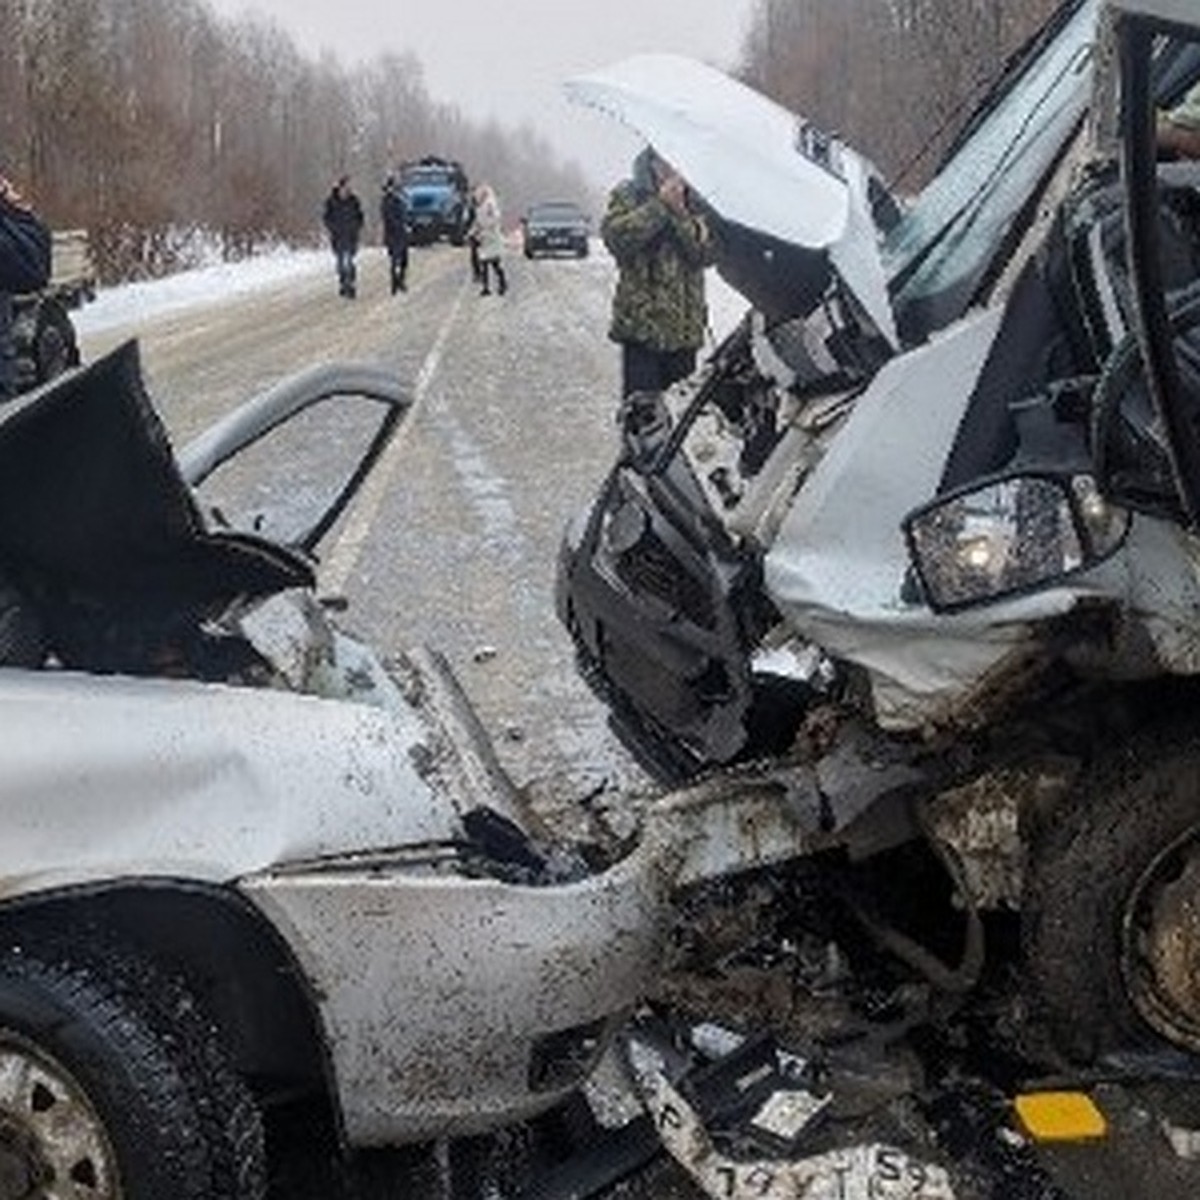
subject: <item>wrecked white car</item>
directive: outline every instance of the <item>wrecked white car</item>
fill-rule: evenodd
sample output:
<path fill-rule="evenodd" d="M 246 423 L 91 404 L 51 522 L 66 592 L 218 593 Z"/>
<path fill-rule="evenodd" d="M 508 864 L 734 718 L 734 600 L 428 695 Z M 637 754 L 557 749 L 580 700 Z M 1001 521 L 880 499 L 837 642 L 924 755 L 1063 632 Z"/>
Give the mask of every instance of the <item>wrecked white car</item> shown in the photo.
<path fill-rule="evenodd" d="M 844 196 L 827 229 L 796 245 L 792 261 L 810 270 L 790 307 L 780 287 L 760 287 L 746 320 L 691 381 L 626 404 L 622 454 L 592 507 L 569 527 L 561 555 L 558 604 L 589 677 L 641 758 L 668 780 L 721 764 L 767 759 L 829 853 L 813 860 L 827 888 L 934 999 L 930 1014 L 982 983 L 992 961 L 1018 965 L 1019 986 L 992 1016 L 1029 1054 L 1087 1059 L 1166 1046 L 1200 1051 L 1197 770 L 1200 406 L 1200 162 L 1164 161 L 1155 125 L 1200 79 L 1200 17 L 1185 0 L 1075 0 L 1059 9 L 970 121 L 936 176 L 893 225 L 877 219 L 833 150 L 818 159 L 803 136 L 788 144 L 779 187 L 798 188 L 797 155 Z M 702 188 L 726 135 L 719 123 L 760 99 L 710 71 L 712 130 L 676 118 L 698 75 L 640 70 L 637 61 L 574 83 L 575 97 L 629 121 L 705 195 L 734 274 L 770 276 L 780 262 L 773 230 L 755 261 L 751 203 Z M 872 257 L 886 278 L 886 313 L 873 295 Z"/>
<path fill-rule="evenodd" d="M 478 1131 L 545 1110 L 575 1088 L 657 971 L 672 889 L 736 861 L 783 856 L 796 841 L 792 821 L 764 796 L 747 796 L 737 821 L 725 795 L 696 793 L 657 806 L 639 836 L 618 847 L 577 849 L 530 835 L 510 784 L 446 668 L 430 653 L 387 663 L 333 627 L 315 590 L 315 550 L 404 419 L 408 393 L 380 371 L 329 366 L 292 379 L 243 406 L 175 458 L 148 399 L 133 345 L 7 406 L 0 415 L 0 1040 L 0 1194 L 172 1200 L 261 1197 L 265 1184 L 261 1107 L 308 1093 L 327 1096 L 346 1147 L 371 1147 Z"/>

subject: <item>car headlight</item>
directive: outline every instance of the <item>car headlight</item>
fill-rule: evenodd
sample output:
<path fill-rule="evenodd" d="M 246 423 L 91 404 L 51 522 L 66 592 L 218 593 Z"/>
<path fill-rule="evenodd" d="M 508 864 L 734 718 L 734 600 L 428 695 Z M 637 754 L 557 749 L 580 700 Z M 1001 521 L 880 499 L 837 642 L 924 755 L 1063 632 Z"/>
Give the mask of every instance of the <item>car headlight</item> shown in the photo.
<path fill-rule="evenodd" d="M 1033 590 L 1097 564 L 1117 550 L 1128 528 L 1129 513 L 1106 502 L 1091 475 L 1024 474 L 999 477 L 944 496 L 910 514 L 903 522 L 912 561 L 927 601 L 935 611 L 951 610 Z"/>

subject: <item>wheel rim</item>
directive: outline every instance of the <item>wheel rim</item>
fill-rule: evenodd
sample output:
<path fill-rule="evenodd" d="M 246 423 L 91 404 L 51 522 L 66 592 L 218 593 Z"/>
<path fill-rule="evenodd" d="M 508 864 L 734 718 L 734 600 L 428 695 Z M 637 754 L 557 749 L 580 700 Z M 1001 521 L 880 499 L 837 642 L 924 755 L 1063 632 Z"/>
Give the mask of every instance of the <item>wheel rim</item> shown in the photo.
<path fill-rule="evenodd" d="M 19 1036 L 0 1028 L 0 1195 L 27 1200 L 121 1200 L 116 1159 L 102 1122 L 82 1088 L 66 1068 Z"/>
<path fill-rule="evenodd" d="M 1126 991 L 1136 1011 L 1155 1030 L 1170 1041 L 1193 1050 L 1200 1050 L 1200 829 L 1193 829 L 1159 854 L 1143 872 L 1131 894 L 1123 922 L 1121 967 Z"/>

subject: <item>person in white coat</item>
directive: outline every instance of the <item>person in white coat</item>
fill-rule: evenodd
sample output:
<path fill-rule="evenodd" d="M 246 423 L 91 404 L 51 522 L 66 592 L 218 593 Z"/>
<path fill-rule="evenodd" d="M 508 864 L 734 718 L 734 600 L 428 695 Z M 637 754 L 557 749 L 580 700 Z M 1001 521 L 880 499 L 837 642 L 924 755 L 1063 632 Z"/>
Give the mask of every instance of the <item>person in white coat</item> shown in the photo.
<path fill-rule="evenodd" d="M 483 182 L 474 190 L 475 214 L 469 235 L 478 240 L 478 252 L 481 268 L 481 295 L 491 295 L 491 273 L 495 273 L 498 295 L 504 295 L 508 287 L 501 260 L 503 249 L 503 238 L 501 226 L 502 214 L 495 192 L 489 184 Z"/>

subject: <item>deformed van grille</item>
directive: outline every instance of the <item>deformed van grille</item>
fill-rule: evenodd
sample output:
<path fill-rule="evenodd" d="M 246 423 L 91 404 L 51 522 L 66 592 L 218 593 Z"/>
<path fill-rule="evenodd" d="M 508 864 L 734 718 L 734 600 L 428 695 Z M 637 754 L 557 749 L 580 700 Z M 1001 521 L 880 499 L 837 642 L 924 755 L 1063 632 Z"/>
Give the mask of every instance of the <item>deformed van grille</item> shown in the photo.
<path fill-rule="evenodd" d="M 662 540 L 652 532 L 646 531 L 634 547 L 619 556 L 617 564 L 621 581 L 635 594 L 650 595 L 683 614 L 692 623 L 706 629 L 715 629 L 716 613 L 708 589 L 682 566 Z"/>

